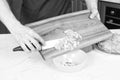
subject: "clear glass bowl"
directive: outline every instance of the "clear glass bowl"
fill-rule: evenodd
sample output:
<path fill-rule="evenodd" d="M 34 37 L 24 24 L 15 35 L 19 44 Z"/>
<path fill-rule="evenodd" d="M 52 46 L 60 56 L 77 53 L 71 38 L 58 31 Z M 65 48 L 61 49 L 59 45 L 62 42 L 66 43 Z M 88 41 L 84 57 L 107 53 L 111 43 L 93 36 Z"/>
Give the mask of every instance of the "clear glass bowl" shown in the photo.
<path fill-rule="evenodd" d="M 57 57 L 50 60 L 47 60 L 47 62 L 51 65 L 55 67 L 53 68 L 56 68 L 62 71 L 68 72 L 72 72 L 81 70 L 85 65 L 88 59 L 88 57 L 86 53 L 84 51 L 80 50 L 74 50 L 76 51 L 72 51 L 63 55 Z"/>

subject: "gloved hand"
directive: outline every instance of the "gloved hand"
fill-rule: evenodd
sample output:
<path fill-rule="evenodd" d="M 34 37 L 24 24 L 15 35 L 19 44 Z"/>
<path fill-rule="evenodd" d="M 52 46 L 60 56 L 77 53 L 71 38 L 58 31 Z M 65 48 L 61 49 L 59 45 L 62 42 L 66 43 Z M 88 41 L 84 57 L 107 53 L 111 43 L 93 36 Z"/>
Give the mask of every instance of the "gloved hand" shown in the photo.
<path fill-rule="evenodd" d="M 15 25 L 17 26 L 12 29 L 10 29 L 11 34 L 13 35 L 20 45 L 25 52 L 28 52 L 37 50 L 41 50 L 41 46 L 44 45 L 45 42 L 44 41 L 38 34 L 28 27 L 25 26 L 21 24 L 22 25 Z"/>

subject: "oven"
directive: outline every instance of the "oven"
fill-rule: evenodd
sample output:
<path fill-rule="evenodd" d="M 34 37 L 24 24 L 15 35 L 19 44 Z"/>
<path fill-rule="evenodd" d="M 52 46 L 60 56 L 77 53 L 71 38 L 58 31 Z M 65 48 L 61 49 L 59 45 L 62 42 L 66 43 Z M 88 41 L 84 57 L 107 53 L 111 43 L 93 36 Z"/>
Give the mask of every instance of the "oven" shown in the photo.
<path fill-rule="evenodd" d="M 101 19 L 101 20 L 105 25 L 108 29 L 120 29 L 120 4 L 118 3 L 103 1 L 99 1 L 99 11 Z"/>

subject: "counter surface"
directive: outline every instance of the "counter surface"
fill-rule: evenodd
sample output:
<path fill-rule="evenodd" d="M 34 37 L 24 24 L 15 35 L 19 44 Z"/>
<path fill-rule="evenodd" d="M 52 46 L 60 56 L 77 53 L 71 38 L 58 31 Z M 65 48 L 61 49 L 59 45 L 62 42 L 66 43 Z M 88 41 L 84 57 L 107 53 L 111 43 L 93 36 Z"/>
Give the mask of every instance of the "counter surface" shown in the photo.
<path fill-rule="evenodd" d="M 120 3 L 120 0 L 103 0 L 101 1 L 106 1 L 111 2 Z"/>
<path fill-rule="evenodd" d="M 77 72 L 69 73 L 62 72 L 52 68 L 46 65 L 42 59 L 39 53 L 37 52 L 28 53 L 20 52 L 13 52 L 12 49 L 17 46 L 18 46 L 17 42 L 16 42 L 11 34 L 3 34 L 1 35 L 0 36 L 0 80 L 120 80 L 119 73 L 120 75 L 120 55 L 113 55 L 107 54 L 103 52 L 96 50 L 94 50 L 89 53 L 88 52 L 89 61 L 88 61 L 86 66 L 81 70 Z"/>

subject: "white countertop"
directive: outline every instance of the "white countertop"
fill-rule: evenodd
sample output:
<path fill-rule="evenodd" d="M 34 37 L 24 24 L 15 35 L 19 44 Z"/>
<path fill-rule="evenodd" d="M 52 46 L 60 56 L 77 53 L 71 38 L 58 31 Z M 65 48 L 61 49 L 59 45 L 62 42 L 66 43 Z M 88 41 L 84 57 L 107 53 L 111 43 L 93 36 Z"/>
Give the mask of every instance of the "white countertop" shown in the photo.
<path fill-rule="evenodd" d="M 106 1 L 111 2 L 120 3 L 120 0 L 103 0 L 101 1 Z"/>
<path fill-rule="evenodd" d="M 23 52 L 12 52 L 12 49 L 18 45 L 12 36 L 13 35 L 7 34 L 4 34 L 0 35 L 0 80 L 120 80 L 119 73 L 120 75 L 120 55 L 113 55 L 107 54 L 97 50 L 94 50 L 89 53 L 88 54 L 89 60 L 87 63 L 86 67 L 85 67 L 80 71 L 71 73 L 67 73 L 59 71 L 48 66 L 42 61 L 41 57 L 38 52 L 35 52 L 27 54 Z"/>

